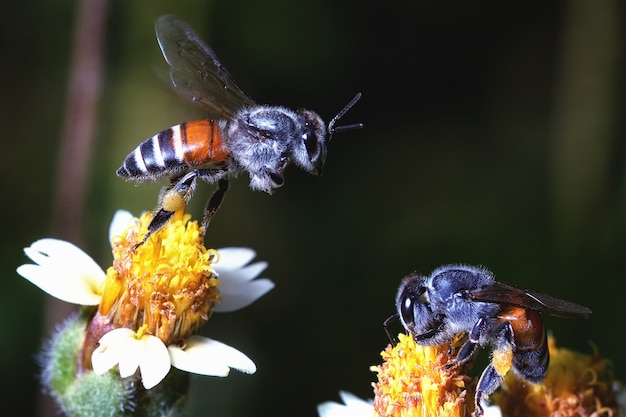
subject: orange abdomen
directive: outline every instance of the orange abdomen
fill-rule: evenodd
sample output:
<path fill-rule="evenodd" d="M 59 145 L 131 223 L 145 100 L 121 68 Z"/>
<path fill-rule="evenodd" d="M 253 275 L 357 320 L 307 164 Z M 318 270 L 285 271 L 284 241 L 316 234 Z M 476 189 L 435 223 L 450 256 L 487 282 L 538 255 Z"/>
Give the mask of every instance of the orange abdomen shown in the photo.
<path fill-rule="evenodd" d="M 512 365 L 519 375 L 532 382 L 540 382 L 545 376 L 549 362 L 549 355 L 546 332 L 538 312 L 530 309 L 512 306 L 507 306 L 497 316 L 500 320 L 509 322 L 513 332 L 513 340 L 514 344 L 512 360 Z"/>
<path fill-rule="evenodd" d="M 215 163 L 223 161 L 229 156 L 229 152 L 223 147 L 223 141 L 222 132 L 218 123 L 210 120 L 197 120 L 180 124 L 180 132 L 179 139 L 182 145 L 184 162 L 191 166 L 198 166 L 209 163 Z M 176 140 L 175 135 L 172 135 L 172 141 Z"/>
<path fill-rule="evenodd" d="M 173 126 L 145 140 L 127 156 L 122 165 L 117 171 L 118 175 L 127 179 L 140 180 L 155 180 L 165 176 L 177 175 L 188 170 L 208 164 L 218 164 L 230 157 L 228 150 L 224 147 L 222 130 L 218 122 L 209 120 L 195 120 Z"/>
<path fill-rule="evenodd" d="M 517 349 L 531 349 L 535 348 L 543 342 L 545 331 L 539 313 L 533 310 L 512 306 L 510 306 L 502 310 L 498 316 L 500 319 L 509 321 L 513 330 L 514 339 Z"/>

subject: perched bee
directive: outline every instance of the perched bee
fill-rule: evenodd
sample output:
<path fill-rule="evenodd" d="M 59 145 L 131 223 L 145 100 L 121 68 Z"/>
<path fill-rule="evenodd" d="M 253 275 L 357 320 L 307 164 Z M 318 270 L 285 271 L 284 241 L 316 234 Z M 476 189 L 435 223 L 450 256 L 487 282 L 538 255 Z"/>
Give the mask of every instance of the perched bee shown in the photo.
<path fill-rule="evenodd" d="M 162 16 L 155 22 L 156 36 L 163 55 L 170 67 L 171 82 L 179 95 L 203 107 L 210 119 L 189 121 L 169 128 L 145 140 L 127 156 L 117 172 L 118 176 L 135 181 L 156 181 L 166 177 L 170 179 L 170 185 L 161 196 L 160 207 L 148 228 L 146 239 L 169 220 L 174 212 L 183 208 L 193 192 L 197 177 L 209 183 L 218 183 L 218 187 L 207 206 L 203 223 L 204 229 L 219 206 L 228 187 L 228 178 L 245 170 L 249 175 L 251 189 L 270 193 L 284 184 L 283 173 L 289 164 L 293 163 L 311 174 L 321 175 L 325 161 L 328 141 L 331 135 L 339 131 L 361 127 L 362 124 L 335 127 L 335 122 L 359 100 L 360 93 L 326 126 L 318 114 L 309 110 L 293 110 L 279 106 L 258 105 L 239 88 L 212 50 L 197 35 L 188 24 L 172 16 Z"/>
<path fill-rule="evenodd" d="M 500 386 L 506 373 L 512 368 L 516 375 L 525 380 L 535 383 L 542 381 L 546 375 L 549 359 L 546 332 L 539 313 L 565 318 L 586 318 L 591 314 L 591 310 L 583 306 L 547 295 L 495 281 L 491 272 L 482 268 L 463 265 L 448 265 L 436 269 L 430 276 L 410 275 L 403 280 L 397 293 L 396 302 L 397 313 L 385 321 L 385 329 L 390 336 L 388 325 L 390 321 L 398 318 L 417 343 L 424 345 L 437 345 L 451 343 L 457 334 L 466 334 L 466 340 L 459 349 L 456 358 L 446 367 L 456 367 L 468 362 L 477 351 L 477 346 L 492 345 L 492 360 L 480 377 L 477 385 L 475 399 L 475 415 L 480 416 L 484 413 L 479 400 L 486 398 Z"/>

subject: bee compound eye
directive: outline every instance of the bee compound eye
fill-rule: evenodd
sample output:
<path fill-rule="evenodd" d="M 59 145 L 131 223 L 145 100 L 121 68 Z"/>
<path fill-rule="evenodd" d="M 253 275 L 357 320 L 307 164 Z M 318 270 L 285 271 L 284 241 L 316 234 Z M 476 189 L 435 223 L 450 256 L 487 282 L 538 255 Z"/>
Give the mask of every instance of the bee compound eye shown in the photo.
<path fill-rule="evenodd" d="M 415 302 L 414 297 L 410 294 L 405 294 L 401 300 L 399 308 L 399 312 L 403 322 L 407 324 L 414 323 L 415 318 L 414 315 L 414 306 Z"/>
<path fill-rule="evenodd" d="M 316 165 L 324 162 L 326 149 L 325 150 L 326 128 L 322 119 L 317 113 L 309 110 L 303 110 L 298 113 L 301 118 L 301 139 L 304 145 L 309 162 Z"/>
<path fill-rule="evenodd" d="M 316 135 L 311 126 L 307 123 L 304 131 L 302 135 L 302 139 L 305 145 L 306 150 L 310 160 L 312 161 L 317 158 L 320 152 L 319 149 L 320 148 L 318 139 L 317 139 Z"/>

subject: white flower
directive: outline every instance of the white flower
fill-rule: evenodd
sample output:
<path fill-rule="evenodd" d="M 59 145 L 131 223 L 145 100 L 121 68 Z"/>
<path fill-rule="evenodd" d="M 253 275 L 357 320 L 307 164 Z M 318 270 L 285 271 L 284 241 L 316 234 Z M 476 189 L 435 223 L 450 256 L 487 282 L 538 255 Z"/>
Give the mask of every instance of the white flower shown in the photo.
<path fill-rule="evenodd" d="M 195 334 L 187 338 L 183 346 L 173 345 L 167 346 L 157 337 L 144 333 L 142 328 L 136 331 L 125 328 L 118 328 L 105 334 L 99 341 L 99 346 L 92 354 L 92 365 L 95 373 L 101 374 L 118 365 L 121 377 L 131 376 L 139 369 L 145 387 L 150 388 L 159 383 L 167 374 L 172 366 L 184 371 L 213 376 L 226 376 L 232 368 L 248 373 L 254 373 L 257 367 L 246 355 L 227 345 Z M 41 239 L 25 249 L 25 254 L 35 263 L 22 265 L 16 269 L 19 274 L 49 294 L 64 301 L 81 305 L 98 305 L 101 301 L 106 274 L 91 257 L 71 243 L 55 239 Z M 256 254 L 250 248 L 226 248 L 218 250 L 220 260 L 213 266 L 219 277 L 220 302 L 213 311 L 230 312 L 248 306 L 273 288 L 275 284 L 267 278 L 255 279 L 267 266 L 266 262 L 250 263 Z M 129 212 L 120 210 L 115 214 L 109 230 L 109 241 L 122 234 L 124 230 L 138 221 Z"/>
<path fill-rule="evenodd" d="M 345 391 L 340 391 L 339 394 L 344 404 L 330 401 L 319 404 L 317 408 L 318 414 L 321 417 L 370 417 L 374 416 L 373 400 L 364 400 L 359 398 L 353 394 Z"/>

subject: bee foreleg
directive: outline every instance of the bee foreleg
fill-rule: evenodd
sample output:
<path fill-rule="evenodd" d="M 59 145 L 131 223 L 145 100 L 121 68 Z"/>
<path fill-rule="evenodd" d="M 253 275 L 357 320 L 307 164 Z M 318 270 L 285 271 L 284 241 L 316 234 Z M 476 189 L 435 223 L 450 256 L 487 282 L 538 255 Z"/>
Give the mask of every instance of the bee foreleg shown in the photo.
<path fill-rule="evenodd" d="M 284 178 L 282 174 L 282 173 L 277 170 L 269 168 L 270 167 L 265 167 L 263 171 L 271 180 L 274 184 L 275 187 L 279 187 L 283 185 L 284 183 Z"/>
<path fill-rule="evenodd" d="M 390 341 L 390 342 L 393 346 L 397 345 L 398 341 L 396 337 L 392 335 L 391 331 L 389 328 L 389 326 L 391 322 L 399 319 L 399 314 L 396 313 L 387 318 L 383 323 L 383 326 L 386 333 Z"/>
<path fill-rule="evenodd" d="M 280 167 L 276 169 L 267 166 L 263 166 L 258 171 L 250 173 L 250 188 L 254 190 L 267 192 L 268 194 L 272 194 L 275 189 L 281 187 L 284 183 L 284 178 L 281 171 L 285 167 Z"/>

